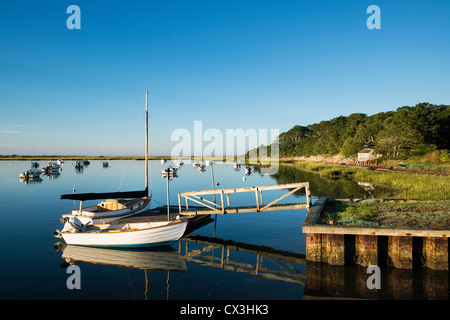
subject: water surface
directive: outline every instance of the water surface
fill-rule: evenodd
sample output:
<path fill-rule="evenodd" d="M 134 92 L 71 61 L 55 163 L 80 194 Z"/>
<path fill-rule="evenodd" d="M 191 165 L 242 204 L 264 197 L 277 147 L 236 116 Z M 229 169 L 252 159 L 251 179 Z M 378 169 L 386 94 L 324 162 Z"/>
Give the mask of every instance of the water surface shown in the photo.
<path fill-rule="evenodd" d="M 129 250 L 100 249 L 65 246 L 52 233 L 61 226 L 59 219 L 62 214 L 70 212 L 78 204 L 70 200 L 60 200 L 60 194 L 74 192 L 98 192 L 139 190 L 144 188 L 144 161 L 109 161 L 109 167 L 104 168 L 101 161 L 93 161 L 81 171 L 75 170 L 74 161 L 65 161 L 59 176 L 43 176 L 41 181 L 24 182 L 19 180 L 19 173 L 30 168 L 30 161 L 0 161 L 0 232 L 1 236 L 0 299 L 139 299 L 159 300 L 166 299 L 268 299 L 297 300 L 312 295 L 327 296 L 327 285 L 322 285 L 319 293 L 314 286 L 308 291 L 309 282 L 305 254 L 305 236 L 300 229 L 307 213 L 306 209 L 268 212 L 219 215 L 216 219 L 192 232 L 196 237 L 179 241 L 166 248 Z M 313 201 L 319 196 L 371 196 L 354 182 L 332 182 L 285 167 L 275 176 L 260 175 L 257 169 L 252 175 L 246 176 L 243 169 L 236 171 L 231 164 L 214 164 L 214 181 L 220 184 L 215 188 L 226 188 L 310 181 Z M 170 204 L 178 205 L 177 193 L 195 190 L 207 190 L 212 188 L 211 169 L 207 166 L 205 172 L 200 172 L 190 164 L 185 164 L 179 171 L 178 177 L 169 183 Z M 161 170 L 165 167 L 158 161 L 150 161 L 150 188 L 153 196 L 152 207 L 166 205 L 166 180 L 161 177 Z M 66 283 L 69 276 L 66 267 L 75 260 L 81 271 L 81 290 L 69 290 Z M 255 200 L 254 194 L 230 195 L 232 205 L 253 205 Z M 284 203 L 305 202 L 305 195 L 301 192 L 283 199 Z M 281 195 L 283 190 L 264 194 L 265 204 Z M 348 274 L 352 268 L 345 268 L 340 274 Z M 311 275 L 317 280 L 317 272 L 310 271 Z M 361 293 L 350 292 L 355 297 L 361 297 Z M 322 272 L 322 281 L 330 277 Z M 383 298 L 396 298 L 388 293 Z M 40 161 L 41 168 L 48 163 Z M 350 291 L 342 289 L 342 295 Z"/>

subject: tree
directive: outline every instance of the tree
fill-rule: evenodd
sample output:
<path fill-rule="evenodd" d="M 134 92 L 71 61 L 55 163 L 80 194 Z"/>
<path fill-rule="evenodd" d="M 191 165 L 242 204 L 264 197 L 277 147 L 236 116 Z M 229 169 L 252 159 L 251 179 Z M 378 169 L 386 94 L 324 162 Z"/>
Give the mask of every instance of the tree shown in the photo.
<path fill-rule="evenodd" d="M 396 119 L 398 120 L 390 121 L 385 125 L 383 129 L 376 137 L 376 142 L 375 151 L 387 155 L 389 158 L 398 159 L 402 156 L 406 156 L 413 147 L 416 147 L 423 143 L 423 137 L 420 132 L 409 123 L 405 121 Z"/>

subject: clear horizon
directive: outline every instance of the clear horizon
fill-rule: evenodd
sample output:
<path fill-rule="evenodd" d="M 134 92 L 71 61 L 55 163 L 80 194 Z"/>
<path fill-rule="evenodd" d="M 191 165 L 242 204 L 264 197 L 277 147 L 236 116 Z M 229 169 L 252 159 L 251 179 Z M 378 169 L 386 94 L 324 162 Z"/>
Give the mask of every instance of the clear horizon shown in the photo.
<path fill-rule="evenodd" d="M 154 156 L 168 156 L 178 141 L 171 141 L 171 134 L 179 128 L 193 132 L 195 121 L 202 121 L 204 131 L 214 129 L 225 134 L 226 129 L 278 129 L 281 134 L 296 125 L 306 125 L 354 113 L 374 114 L 424 102 L 435 104 L 450 104 L 450 94 L 448 81 L 450 42 L 450 1 L 394 1 L 254 1 L 120 1 L 71 1 L 42 1 L 0 2 L 0 112 L 0 154 L 113 156 L 144 155 L 144 125 L 143 110 L 145 90 L 149 90 L 149 155 Z M 381 11 L 381 29 L 368 30 L 366 22 L 370 15 L 366 11 L 370 5 L 378 5 Z M 81 29 L 68 29 L 66 22 L 71 15 L 66 12 L 69 5 L 77 5 L 81 11 Z"/>

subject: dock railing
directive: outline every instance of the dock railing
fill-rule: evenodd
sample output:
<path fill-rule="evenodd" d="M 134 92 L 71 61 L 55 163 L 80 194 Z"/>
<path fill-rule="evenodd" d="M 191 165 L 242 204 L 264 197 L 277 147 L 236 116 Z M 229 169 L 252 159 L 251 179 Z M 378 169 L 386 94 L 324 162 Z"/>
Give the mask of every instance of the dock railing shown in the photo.
<path fill-rule="evenodd" d="M 306 209 L 310 210 L 311 204 L 311 198 L 309 182 L 303 182 L 299 183 L 283 184 L 278 185 L 232 188 L 211 190 L 193 191 L 178 193 L 179 215 L 220 214 L 244 212 L 258 212 L 279 210 Z M 255 206 L 240 206 L 232 207 L 230 203 L 230 194 L 239 193 L 244 193 L 246 192 L 255 193 Z M 306 203 L 298 203 L 278 204 L 279 201 L 296 192 L 304 188 L 305 189 L 306 199 Z M 279 190 L 282 189 L 292 189 L 264 206 L 262 191 Z M 196 209 L 191 211 L 189 208 L 189 200 L 206 208 L 200 210 Z M 204 198 L 207 195 L 220 195 L 220 204 Z M 182 212 L 181 205 L 182 198 L 185 198 L 186 210 Z"/>

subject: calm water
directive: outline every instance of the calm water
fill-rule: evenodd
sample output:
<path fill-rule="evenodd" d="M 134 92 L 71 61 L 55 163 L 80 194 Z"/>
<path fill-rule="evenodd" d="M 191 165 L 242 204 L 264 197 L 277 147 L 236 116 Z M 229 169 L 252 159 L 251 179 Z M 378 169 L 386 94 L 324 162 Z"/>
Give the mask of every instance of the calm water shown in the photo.
<path fill-rule="evenodd" d="M 0 162 L 0 232 L 1 236 L 0 299 L 136 299 L 140 300 L 183 299 L 301 299 L 312 296 L 346 295 L 357 297 L 366 294 L 355 289 L 354 280 L 350 287 L 343 283 L 339 289 L 332 286 L 347 279 L 349 272 L 356 275 L 365 273 L 357 268 L 337 268 L 319 267 L 305 263 L 305 236 L 300 230 L 307 212 L 303 210 L 233 214 L 225 215 L 191 232 L 202 239 L 198 244 L 189 239 L 178 241 L 168 248 L 139 250 L 87 249 L 69 246 L 57 251 L 54 245 L 61 241 L 53 236 L 54 229 L 61 228 L 60 215 L 76 207 L 72 200 L 60 200 L 60 194 L 71 193 L 75 186 L 77 192 L 96 192 L 117 191 L 138 190 L 144 187 L 144 161 L 109 161 L 110 167 L 102 168 L 102 161 L 94 161 L 81 172 L 75 170 L 74 161 L 66 161 L 60 174 L 54 177 L 42 176 L 42 181 L 27 183 L 19 181 L 19 173 L 30 168 L 30 161 Z M 353 182 L 321 182 L 312 176 L 304 176 L 290 167 L 283 167 L 276 176 L 262 176 L 257 171 L 243 182 L 244 170 L 234 171 L 232 164 L 215 164 L 214 177 L 220 188 L 265 185 L 281 183 L 310 181 L 314 201 L 317 196 L 369 196 L 368 192 Z M 170 182 L 171 205 L 178 205 L 177 192 L 211 189 L 211 174 L 209 166 L 202 174 L 190 164 L 185 164 L 179 171 L 179 177 Z M 150 161 L 150 183 L 153 196 L 152 207 L 166 205 L 166 181 L 161 176 L 162 165 L 157 161 Z M 81 272 L 81 290 L 68 290 L 66 283 L 68 277 L 66 257 L 76 260 Z M 231 204 L 254 204 L 254 194 L 231 196 Z M 421 297 L 425 285 L 421 282 L 419 290 L 414 280 L 409 298 Z M 285 198 L 285 202 L 305 202 L 304 194 L 299 193 Z M 281 195 L 281 191 L 264 194 L 265 204 Z M 368 298 L 398 298 L 390 292 L 382 296 L 366 293 Z M 422 275 L 400 274 L 402 278 L 423 279 Z M 323 283 L 309 288 L 307 283 L 318 283 Z M 330 284 L 330 277 L 326 272 L 331 272 L 334 282 Z M 222 244 L 228 244 L 227 250 L 222 250 Z M 400 298 L 406 298 L 402 290 Z M 48 164 L 41 161 L 40 166 Z"/>

